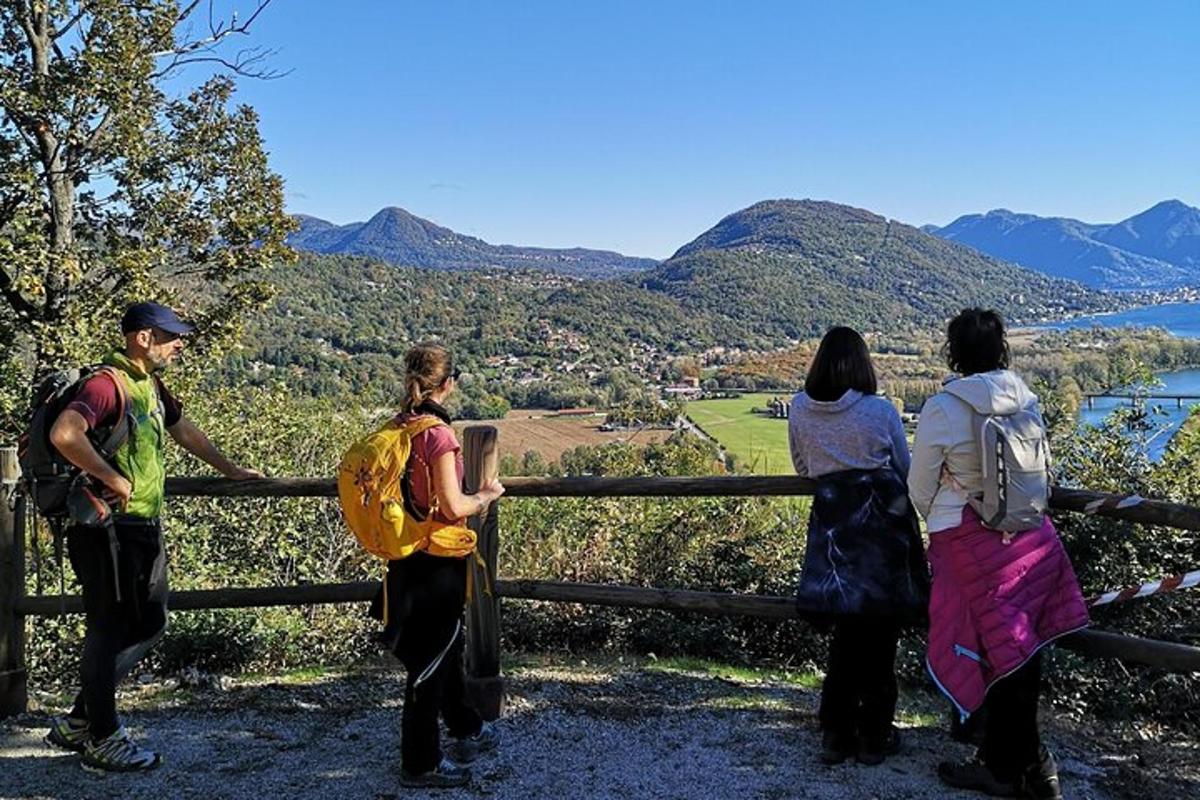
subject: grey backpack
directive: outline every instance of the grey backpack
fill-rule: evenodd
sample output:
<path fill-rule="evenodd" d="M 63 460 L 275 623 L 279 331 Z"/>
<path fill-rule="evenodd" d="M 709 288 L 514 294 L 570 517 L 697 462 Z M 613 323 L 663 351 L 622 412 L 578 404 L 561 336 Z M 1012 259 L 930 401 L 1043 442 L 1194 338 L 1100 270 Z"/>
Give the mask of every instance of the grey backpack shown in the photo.
<path fill-rule="evenodd" d="M 977 442 L 982 458 L 982 493 L 967 497 L 968 501 L 986 527 L 1005 532 L 1018 532 L 1040 527 L 1047 508 L 1050 491 L 1049 469 L 1050 461 L 1046 430 L 1040 414 L 1035 407 L 1021 409 L 1011 415 L 984 415 L 972 409 Z"/>

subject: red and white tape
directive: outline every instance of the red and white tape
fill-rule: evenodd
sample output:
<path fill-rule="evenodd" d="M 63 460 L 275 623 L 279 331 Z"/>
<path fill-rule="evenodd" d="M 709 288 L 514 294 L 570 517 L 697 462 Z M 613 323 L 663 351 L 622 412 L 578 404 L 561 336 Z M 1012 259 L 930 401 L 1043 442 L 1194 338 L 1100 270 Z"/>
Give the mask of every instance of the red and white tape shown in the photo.
<path fill-rule="evenodd" d="M 1087 604 L 1093 607 L 1108 604 L 1117 603 L 1158 594 L 1162 594 L 1200 586 L 1200 570 L 1195 570 L 1184 574 L 1173 576 L 1144 584 L 1111 591 L 1088 599 Z"/>

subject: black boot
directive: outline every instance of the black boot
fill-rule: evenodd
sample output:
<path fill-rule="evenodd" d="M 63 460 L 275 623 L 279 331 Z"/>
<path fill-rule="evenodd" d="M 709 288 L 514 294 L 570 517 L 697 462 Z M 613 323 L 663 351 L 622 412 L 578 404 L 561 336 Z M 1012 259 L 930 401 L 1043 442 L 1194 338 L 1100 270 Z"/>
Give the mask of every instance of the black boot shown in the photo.
<path fill-rule="evenodd" d="M 856 753 L 858 749 L 858 742 L 855 736 L 841 731 L 825 730 L 823 734 L 823 743 L 821 757 L 822 764 L 831 765 L 841 764 Z"/>
<path fill-rule="evenodd" d="M 860 747 L 857 757 L 858 763 L 869 766 L 875 766 L 883 763 L 887 756 L 899 754 L 901 747 L 901 738 L 899 730 L 894 726 L 889 726 L 887 733 L 882 736 L 866 736 L 860 737 Z"/>
<path fill-rule="evenodd" d="M 976 757 L 964 762 L 941 762 L 938 767 L 939 778 L 949 786 L 982 792 L 993 797 L 1017 798 L 1022 796 L 1016 782 L 1001 780 L 995 776 L 985 764 Z"/>
<path fill-rule="evenodd" d="M 1057 772 L 1057 766 L 1055 758 L 1046 748 L 1042 747 L 1037 761 L 1024 770 L 1018 782 L 1024 797 L 1033 800 L 1062 800 L 1063 797 Z"/>

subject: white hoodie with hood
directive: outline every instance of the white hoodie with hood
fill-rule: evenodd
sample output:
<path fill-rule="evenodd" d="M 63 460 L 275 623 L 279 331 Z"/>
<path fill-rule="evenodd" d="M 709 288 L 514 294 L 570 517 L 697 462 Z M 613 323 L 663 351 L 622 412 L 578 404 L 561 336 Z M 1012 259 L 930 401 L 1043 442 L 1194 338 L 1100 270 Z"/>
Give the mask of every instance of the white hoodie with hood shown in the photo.
<path fill-rule="evenodd" d="M 1037 410 L 1038 399 L 1015 372 L 1004 369 L 947 380 L 942 390 L 927 401 L 922 410 L 914 440 L 911 466 L 908 477 L 910 497 L 917 511 L 925 518 L 928 532 L 934 533 L 960 525 L 968 494 L 982 492 L 982 460 L 974 427 L 978 417 L 971 413 L 972 408 L 980 415 L 1007 415 L 1023 409 Z"/>

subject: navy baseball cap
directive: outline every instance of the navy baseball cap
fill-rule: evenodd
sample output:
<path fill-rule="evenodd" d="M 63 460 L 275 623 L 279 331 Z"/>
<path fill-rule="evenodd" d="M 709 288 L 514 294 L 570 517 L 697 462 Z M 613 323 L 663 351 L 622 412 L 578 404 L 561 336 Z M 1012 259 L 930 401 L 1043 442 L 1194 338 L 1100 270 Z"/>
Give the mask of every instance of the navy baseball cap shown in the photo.
<path fill-rule="evenodd" d="M 153 302 L 142 302 L 130 306 L 125 312 L 121 321 L 122 334 L 152 328 L 158 328 L 167 332 L 180 335 L 187 334 L 194 330 L 194 326 L 182 321 L 171 308 Z"/>

